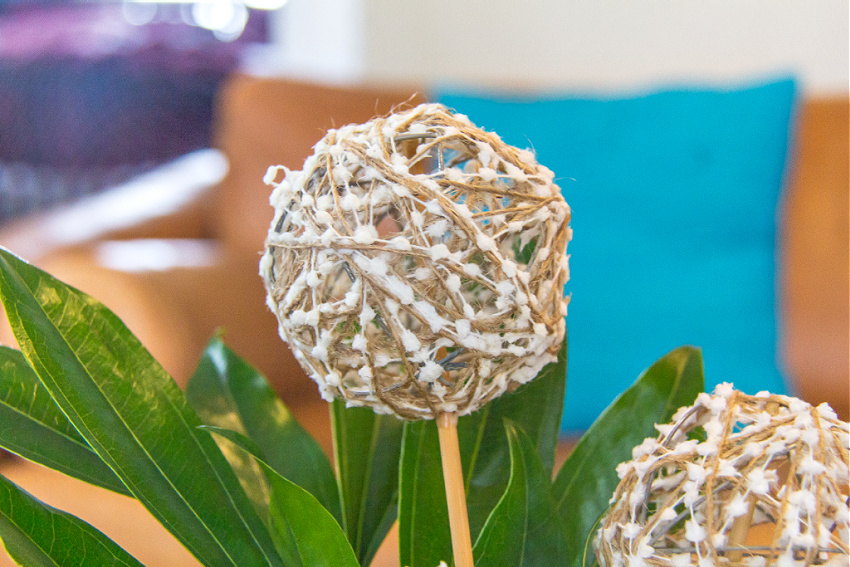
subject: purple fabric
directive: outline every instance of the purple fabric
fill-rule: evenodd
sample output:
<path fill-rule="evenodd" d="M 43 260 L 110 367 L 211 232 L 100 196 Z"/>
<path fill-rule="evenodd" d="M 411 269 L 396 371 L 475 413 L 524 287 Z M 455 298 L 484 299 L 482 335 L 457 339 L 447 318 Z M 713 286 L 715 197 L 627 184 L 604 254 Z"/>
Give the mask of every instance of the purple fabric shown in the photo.
<path fill-rule="evenodd" d="M 132 26 L 121 19 L 120 6 L 97 6 L 20 9 L 5 12 L 0 19 L 0 111 L 0 161 L 82 168 L 144 162 L 161 162 L 210 144 L 210 128 L 214 98 L 221 81 L 238 65 L 239 45 L 218 42 L 197 28 L 175 24 Z"/>
<path fill-rule="evenodd" d="M 0 161 L 19 161 L 42 165 L 87 167 L 168 160 L 198 148 L 209 146 L 213 104 L 217 89 L 233 65 L 218 65 L 201 52 L 174 53 L 159 46 L 151 46 L 129 55 L 114 55 L 97 60 L 75 59 L 66 56 L 36 59 L 25 63 L 0 61 Z"/>
<path fill-rule="evenodd" d="M 110 167 L 84 168 L 59 168 L 47 166 L 35 166 L 21 162 L 11 163 L 0 162 L 0 223 L 8 220 L 74 200 L 85 195 L 96 193 L 106 188 L 116 186 L 152 168 L 155 164 L 139 164 Z"/>
<path fill-rule="evenodd" d="M 0 7 L 0 202 L 0 222 L 11 217 L 91 193 L 127 179 L 131 175 L 210 144 L 214 101 L 222 81 L 236 68 L 245 42 L 262 40 L 265 32 L 263 16 L 253 11 L 241 39 L 228 43 L 216 40 L 210 31 L 180 23 L 178 6 L 165 7 L 174 17 L 138 27 L 124 21 L 120 3 Z"/>

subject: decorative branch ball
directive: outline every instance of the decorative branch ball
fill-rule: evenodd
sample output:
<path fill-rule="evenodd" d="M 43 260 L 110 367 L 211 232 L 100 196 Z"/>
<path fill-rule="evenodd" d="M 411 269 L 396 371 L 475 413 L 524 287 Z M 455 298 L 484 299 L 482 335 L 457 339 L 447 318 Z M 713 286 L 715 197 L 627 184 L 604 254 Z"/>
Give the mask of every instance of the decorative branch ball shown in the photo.
<path fill-rule="evenodd" d="M 850 506 L 848 499 L 848 433 L 848 423 L 840 421 L 827 403 L 814 407 L 796 398 L 765 393 L 750 396 L 734 390 L 730 384 L 719 384 L 713 395 L 701 394 L 692 407 L 679 409 L 671 424 L 657 426 L 659 438 L 646 440 L 633 450 L 633 460 L 619 465 L 617 471 L 621 480 L 595 541 L 597 558 L 603 567 L 683 566 L 774 565 L 781 567 L 820 565 L 847 567 Z"/>
<path fill-rule="evenodd" d="M 564 336 L 567 301 L 563 288 L 569 276 L 566 246 L 571 237 L 570 213 L 550 170 L 538 164 L 532 152 L 507 145 L 495 134 L 483 131 L 439 104 L 424 104 L 407 111 L 329 131 L 299 172 L 271 166 L 264 181 L 274 187 L 270 201 L 276 210 L 260 269 L 268 292 L 267 303 L 278 318 L 280 333 L 327 400 L 343 398 L 349 406 L 365 406 L 406 419 L 430 419 L 447 412 L 469 414 L 486 402 L 533 379 L 545 364 L 554 361 Z"/>

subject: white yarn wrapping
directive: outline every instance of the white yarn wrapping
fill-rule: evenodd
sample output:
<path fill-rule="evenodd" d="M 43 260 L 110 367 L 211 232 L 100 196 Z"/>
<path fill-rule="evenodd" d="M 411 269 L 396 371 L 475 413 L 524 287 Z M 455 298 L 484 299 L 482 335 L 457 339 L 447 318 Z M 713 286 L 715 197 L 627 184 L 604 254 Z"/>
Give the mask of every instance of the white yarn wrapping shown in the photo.
<path fill-rule="evenodd" d="M 656 426 L 660 433 L 658 439 L 649 438 L 633 450 L 633 460 L 620 465 L 617 470 L 621 480 L 595 541 L 598 560 L 603 567 L 682 566 L 690 565 L 709 566 L 742 565 L 761 567 L 769 562 L 781 567 L 820 565 L 847 567 L 850 530 L 850 507 L 848 503 L 849 429 L 826 404 L 815 407 L 797 398 L 761 393 L 751 397 L 734 390 L 730 384 L 720 384 L 712 395 L 700 394 L 694 406 L 680 409 L 671 424 Z M 732 541 L 734 523 L 751 512 L 762 542 L 758 546 L 746 542 L 747 524 L 739 535 L 740 541 Z"/>
<path fill-rule="evenodd" d="M 329 131 L 299 172 L 272 166 L 264 180 L 275 188 L 270 199 L 276 211 L 260 267 L 268 292 L 268 305 L 278 318 L 281 334 L 327 400 L 340 396 L 351 406 L 367 406 L 408 419 L 433 418 L 444 412 L 470 413 L 489 400 L 534 378 L 544 365 L 554 361 L 564 336 L 567 301 L 562 289 L 569 276 L 566 246 L 571 234 L 568 224 L 570 212 L 550 171 L 537 163 L 532 152 L 505 145 L 497 136 L 474 127 L 464 116 L 453 114 L 439 104 L 425 104 L 403 113 Z"/>

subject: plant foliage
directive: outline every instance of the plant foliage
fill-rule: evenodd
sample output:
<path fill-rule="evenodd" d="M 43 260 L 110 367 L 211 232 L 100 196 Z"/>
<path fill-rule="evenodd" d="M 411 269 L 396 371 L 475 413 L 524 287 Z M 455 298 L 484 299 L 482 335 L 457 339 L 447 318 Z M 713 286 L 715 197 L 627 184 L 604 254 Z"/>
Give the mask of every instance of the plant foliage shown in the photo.
<path fill-rule="evenodd" d="M 337 402 L 331 405 L 335 468 L 258 372 L 215 337 L 210 341 L 184 394 L 113 312 L 95 300 L 0 248 L 0 298 L 21 351 L 0 346 L 0 447 L 68 475 L 136 499 L 205 566 L 291 565 L 304 567 L 369 565 L 394 522 L 398 521 L 401 565 L 433 567 L 452 556 L 436 428 L 432 421 L 404 422 Z M 654 364 L 600 416 L 553 478 L 566 375 L 566 340 L 557 362 L 546 367 L 538 378 L 459 421 L 459 436 L 476 566 L 579 565 L 593 524 L 604 511 L 617 482 L 615 468 L 643 438 L 654 434 L 653 423 L 667 420 L 679 406 L 690 404 L 703 387 L 700 350 L 688 347 L 677 348 Z M 21 565 L 141 565 L 94 527 L 31 496 L 0 475 L 0 536 L 10 556 Z"/>

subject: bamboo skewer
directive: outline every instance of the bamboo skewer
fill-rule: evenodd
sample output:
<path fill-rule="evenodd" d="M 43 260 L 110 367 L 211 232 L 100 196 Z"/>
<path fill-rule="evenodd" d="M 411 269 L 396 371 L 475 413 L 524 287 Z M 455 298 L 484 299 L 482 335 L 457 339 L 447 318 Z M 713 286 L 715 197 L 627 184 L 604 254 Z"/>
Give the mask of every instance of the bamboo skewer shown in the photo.
<path fill-rule="evenodd" d="M 734 520 L 730 531 L 728 543 L 728 547 L 742 547 L 745 545 L 748 533 L 752 523 L 756 506 L 756 497 L 751 495 L 748 501 L 748 511 Z M 726 553 L 732 565 L 740 564 L 743 557 L 743 549 L 736 549 Z"/>
<path fill-rule="evenodd" d="M 750 495 L 748 502 L 748 507 L 747 512 L 735 519 L 730 530 L 728 545 L 731 547 L 744 547 L 754 516 L 757 503 L 757 499 L 755 495 Z M 730 551 L 727 555 L 732 565 L 739 564 L 743 557 L 743 549 Z M 776 415 L 779 409 L 777 402 L 771 402 L 765 405 L 765 411 L 772 415 Z"/>
<path fill-rule="evenodd" d="M 437 422 L 442 464 L 448 507 L 448 511 L 455 567 L 473 567 L 473 561 L 472 548 L 464 488 L 464 482 L 457 433 L 457 415 L 453 413 L 445 413 L 437 416 Z"/>

